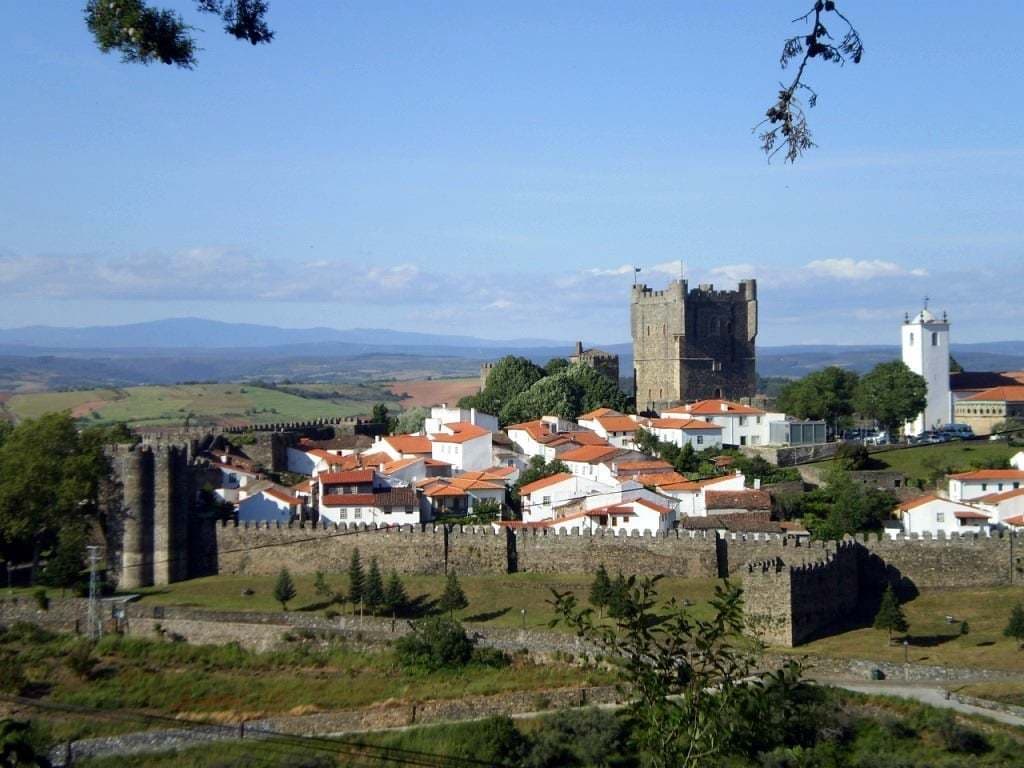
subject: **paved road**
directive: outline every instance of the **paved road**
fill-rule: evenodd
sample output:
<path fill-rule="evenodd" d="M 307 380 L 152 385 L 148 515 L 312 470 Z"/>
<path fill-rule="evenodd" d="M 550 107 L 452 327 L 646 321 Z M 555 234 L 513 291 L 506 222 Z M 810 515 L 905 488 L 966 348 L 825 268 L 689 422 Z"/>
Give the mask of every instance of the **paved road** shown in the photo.
<path fill-rule="evenodd" d="M 981 716 L 1014 726 L 1024 727 L 1024 717 L 963 703 L 953 698 L 947 699 L 945 690 L 941 688 L 911 685 L 889 681 L 855 682 L 823 681 L 830 685 L 852 691 L 870 694 L 885 695 L 911 699 L 936 707 L 950 709 L 965 714 Z"/>

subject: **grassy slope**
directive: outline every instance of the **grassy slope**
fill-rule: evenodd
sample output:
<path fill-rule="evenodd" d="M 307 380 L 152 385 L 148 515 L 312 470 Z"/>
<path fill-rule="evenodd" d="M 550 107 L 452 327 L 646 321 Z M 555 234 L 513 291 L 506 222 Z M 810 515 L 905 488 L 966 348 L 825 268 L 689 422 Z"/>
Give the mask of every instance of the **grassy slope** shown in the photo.
<path fill-rule="evenodd" d="M 1014 602 L 1024 599 L 1024 587 L 1015 587 L 936 590 L 923 590 L 920 595 L 903 606 L 910 629 L 909 658 L 911 662 L 936 665 L 1004 669 L 1024 672 L 1024 653 L 1017 650 L 1016 643 L 1001 635 Z M 795 649 L 796 653 L 834 657 L 875 659 L 898 663 L 904 660 L 903 636 L 898 636 L 899 644 L 889 646 L 886 632 L 863 627 L 818 640 Z M 959 636 L 959 624 L 947 624 L 944 618 L 948 615 L 968 622 L 969 632 L 966 636 Z"/>
<path fill-rule="evenodd" d="M 284 392 L 254 386 L 228 383 L 141 387 L 40 393 L 13 396 L 6 404 L 8 410 L 19 419 L 36 417 L 48 412 L 74 409 L 93 404 L 90 415 L 81 414 L 85 422 L 99 424 L 117 421 L 149 426 L 170 426 L 182 424 L 190 413 L 192 423 L 222 423 L 227 422 L 268 423 L 367 414 L 382 393 L 375 388 L 343 387 L 334 388 L 344 396 L 330 399 L 308 399 Z M 362 394 L 369 399 L 355 399 Z"/>
<path fill-rule="evenodd" d="M 880 465 L 876 468 L 884 469 L 889 468 L 902 472 L 913 482 L 917 480 L 927 483 L 935 467 L 950 471 L 964 471 L 995 461 L 1005 462 L 1020 449 L 1004 442 L 982 441 L 958 441 L 942 444 L 904 448 L 872 454 L 872 458 Z M 828 465 L 832 462 L 822 462 L 821 465 Z"/>
<path fill-rule="evenodd" d="M 984 589 L 926 590 L 903 606 L 911 629 L 910 659 L 914 662 L 955 666 L 1024 670 L 1024 652 L 1018 652 L 1013 642 L 1001 636 L 1012 604 L 1024 598 L 1022 586 Z M 521 627 L 525 608 L 528 628 L 545 629 L 553 615 L 549 601 L 552 588 L 562 591 L 572 590 L 585 604 L 592 577 L 582 575 L 524 574 L 463 577 L 459 580 L 471 604 L 455 617 L 496 627 Z M 180 605 L 225 610 L 277 611 L 281 607 L 272 600 L 274 576 L 215 576 L 144 590 L 143 602 L 166 605 Z M 796 652 L 843 658 L 858 658 L 903 661 L 903 646 L 888 646 L 884 632 L 862 627 L 799 647 Z M 660 581 L 660 592 L 665 598 L 691 599 L 697 616 L 708 616 L 707 600 L 712 596 L 716 580 L 666 579 Z M 410 598 L 422 597 L 426 605 L 440 596 L 445 581 L 439 576 L 403 577 Z M 298 593 L 291 610 L 325 610 L 322 600 L 314 593 L 312 576 L 295 576 Z M 958 626 L 945 623 L 947 614 L 968 622 L 970 634 L 960 638 Z M 335 590 L 345 590 L 347 578 L 335 573 L 327 578 Z M 255 590 L 251 597 L 241 594 L 246 587 Z"/>
<path fill-rule="evenodd" d="M 459 581 L 469 601 L 469 608 L 456 612 L 456 618 L 497 627 L 521 627 L 523 623 L 522 609 L 526 608 L 526 626 L 530 628 L 546 628 L 554 615 L 548 602 L 553 588 L 561 592 L 572 591 L 585 603 L 592 578 L 584 575 L 515 574 L 460 577 Z M 163 605 L 177 605 L 226 610 L 279 611 L 281 606 L 272 599 L 275 576 L 215 576 L 144 590 L 142 602 Z M 692 600 L 699 615 L 707 615 L 706 601 L 713 595 L 715 580 L 664 579 L 659 585 L 662 596 Z M 440 597 L 444 587 L 444 576 L 410 576 L 402 578 L 411 599 L 421 598 L 421 603 L 428 604 Z M 313 590 L 313 577 L 296 575 L 295 579 L 298 595 L 290 606 L 291 610 L 324 610 L 323 600 Z M 347 576 L 330 573 L 327 580 L 335 590 L 347 590 Z M 256 593 L 247 597 L 241 594 L 246 587 Z"/>

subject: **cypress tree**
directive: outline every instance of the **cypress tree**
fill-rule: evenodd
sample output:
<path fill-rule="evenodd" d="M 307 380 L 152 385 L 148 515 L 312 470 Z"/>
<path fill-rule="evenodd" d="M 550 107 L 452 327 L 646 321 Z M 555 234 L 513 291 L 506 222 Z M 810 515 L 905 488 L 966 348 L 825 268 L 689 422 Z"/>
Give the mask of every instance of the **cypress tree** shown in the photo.
<path fill-rule="evenodd" d="M 296 596 L 296 589 L 293 581 L 287 568 L 282 568 L 278 575 L 274 589 L 274 599 L 281 603 L 283 609 L 287 612 L 287 603 Z"/>
<path fill-rule="evenodd" d="M 457 579 L 456 573 L 453 569 L 448 575 L 445 588 L 440 600 L 438 607 L 443 611 L 448 611 L 451 617 L 453 617 L 454 610 L 466 608 L 469 603 Z"/>
<path fill-rule="evenodd" d="M 900 604 L 891 584 L 886 586 L 874 623 L 874 628 L 888 631 L 889 642 L 891 643 L 893 631 L 906 632 L 909 628 Z"/>
<path fill-rule="evenodd" d="M 1014 639 L 1018 642 L 1018 651 L 1024 644 L 1024 604 L 1018 602 L 1012 610 L 1008 622 L 1003 632 L 1004 636 Z"/>
<path fill-rule="evenodd" d="M 404 586 L 396 571 L 392 569 L 388 579 L 384 594 L 384 607 L 394 615 L 400 613 L 405 609 L 408 599 Z"/>
<path fill-rule="evenodd" d="M 612 585 L 606 569 L 602 563 L 596 571 L 595 577 L 590 589 L 589 598 L 590 604 L 599 609 L 602 617 L 604 614 L 604 610 L 608 606 L 611 597 Z"/>
<path fill-rule="evenodd" d="M 624 606 L 628 597 L 629 587 L 628 582 L 620 571 L 611 587 L 608 602 L 608 615 L 614 618 L 618 618 L 622 616 Z"/>
<path fill-rule="evenodd" d="M 354 606 L 359 603 L 364 599 L 365 580 L 365 575 L 362 567 L 358 548 L 353 550 L 348 573 L 349 578 L 348 595 L 348 599 Z"/>
<path fill-rule="evenodd" d="M 335 593 L 327 582 L 323 571 L 315 571 L 314 589 L 317 595 L 323 598 L 329 602 L 333 602 L 335 597 Z"/>
<path fill-rule="evenodd" d="M 370 566 L 364 589 L 364 601 L 368 609 L 371 613 L 375 613 L 384 603 L 385 596 L 383 580 L 378 565 L 377 559 L 375 557 L 370 560 Z"/>

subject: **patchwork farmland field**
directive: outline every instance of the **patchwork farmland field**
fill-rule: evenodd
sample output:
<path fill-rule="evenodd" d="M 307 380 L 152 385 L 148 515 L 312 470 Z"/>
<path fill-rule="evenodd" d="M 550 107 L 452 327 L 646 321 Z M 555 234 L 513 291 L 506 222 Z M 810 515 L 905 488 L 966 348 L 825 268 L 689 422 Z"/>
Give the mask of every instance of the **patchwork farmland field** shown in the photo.
<path fill-rule="evenodd" d="M 385 387 L 372 385 L 337 385 L 308 397 L 281 389 L 229 383 L 99 389 L 12 395 L 4 404 L 6 412 L 16 420 L 37 417 L 45 413 L 65 410 L 84 422 L 97 425 L 123 421 L 134 426 L 224 425 L 272 423 L 369 414 L 376 402 L 384 402 L 393 410 L 400 408 L 397 400 Z"/>
<path fill-rule="evenodd" d="M 402 401 L 404 407 L 423 406 L 427 407 L 445 403 L 453 407 L 462 397 L 475 394 L 479 391 L 479 377 L 471 378 L 443 379 L 435 379 L 400 381 L 391 384 L 390 390 L 396 397 L 407 396 Z"/>

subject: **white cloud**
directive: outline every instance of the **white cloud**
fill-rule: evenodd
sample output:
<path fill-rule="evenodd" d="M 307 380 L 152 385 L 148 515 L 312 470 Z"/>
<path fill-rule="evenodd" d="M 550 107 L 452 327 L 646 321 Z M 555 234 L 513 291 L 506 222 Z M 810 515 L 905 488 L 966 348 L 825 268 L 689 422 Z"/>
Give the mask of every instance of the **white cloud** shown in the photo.
<path fill-rule="evenodd" d="M 928 273 L 924 268 L 916 268 L 908 269 L 890 261 L 878 260 L 856 260 L 849 258 L 839 258 L 810 261 L 804 268 L 818 278 L 857 281 L 871 280 L 881 277 L 905 276 L 918 277 L 926 277 Z"/>

